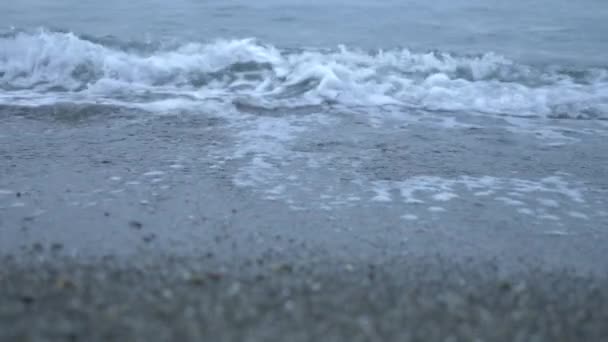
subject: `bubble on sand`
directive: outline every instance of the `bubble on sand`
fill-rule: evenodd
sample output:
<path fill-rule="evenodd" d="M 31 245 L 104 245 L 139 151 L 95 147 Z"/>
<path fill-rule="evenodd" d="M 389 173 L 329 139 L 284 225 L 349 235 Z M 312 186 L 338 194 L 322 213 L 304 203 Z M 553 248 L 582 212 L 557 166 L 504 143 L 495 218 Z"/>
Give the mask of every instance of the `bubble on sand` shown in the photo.
<path fill-rule="evenodd" d="M 537 217 L 540 219 L 556 221 L 559 221 L 560 219 L 559 217 L 554 215 L 548 214 L 542 214 Z"/>
<path fill-rule="evenodd" d="M 372 199 L 372 201 L 379 202 L 391 202 L 392 200 L 390 193 L 390 188 L 384 184 L 382 183 L 378 183 L 373 189 L 373 190 L 376 194 Z"/>
<path fill-rule="evenodd" d="M 165 175 L 165 173 L 164 171 L 154 170 L 153 171 L 149 171 L 143 174 L 143 176 L 148 177 L 153 177 Z"/>
<path fill-rule="evenodd" d="M 518 208 L 517 211 L 518 213 L 526 215 L 534 215 L 534 211 L 528 208 Z"/>
<path fill-rule="evenodd" d="M 500 197 L 496 197 L 495 200 L 500 201 L 508 205 L 516 206 L 520 206 L 525 205 L 525 203 L 521 201 L 512 199 L 512 198 L 502 196 Z"/>
<path fill-rule="evenodd" d="M 567 214 L 571 217 L 580 219 L 589 220 L 589 216 L 583 213 L 574 211 L 567 212 L 569 213 Z"/>
<path fill-rule="evenodd" d="M 566 231 L 560 230 L 549 230 L 542 232 L 546 235 L 559 236 L 563 236 L 572 235 L 572 234 Z"/>
<path fill-rule="evenodd" d="M 544 198 L 538 198 L 537 201 L 542 205 L 548 207 L 556 208 L 559 207 L 559 203 L 556 200 Z"/>
<path fill-rule="evenodd" d="M 433 199 L 439 201 L 448 201 L 454 198 L 456 198 L 459 196 L 455 194 L 450 192 L 442 192 L 432 196 Z"/>

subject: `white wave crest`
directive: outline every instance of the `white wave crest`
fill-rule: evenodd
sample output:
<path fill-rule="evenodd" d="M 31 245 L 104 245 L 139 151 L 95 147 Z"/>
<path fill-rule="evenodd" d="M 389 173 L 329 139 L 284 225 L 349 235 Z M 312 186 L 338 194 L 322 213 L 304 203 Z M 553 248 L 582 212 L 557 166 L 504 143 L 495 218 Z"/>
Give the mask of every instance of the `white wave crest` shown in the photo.
<path fill-rule="evenodd" d="M 283 50 L 248 39 L 240 40 L 221 40 L 210 43 L 189 43 L 170 49 L 158 49 L 146 52 L 132 49 L 121 49 L 82 38 L 70 33 L 41 31 L 37 33 L 16 33 L 0 37 L 0 104 L 48 104 L 54 101 L 138 104 L 171 100 L 203 103 L 210 99 L 226 102 L 243 101 L 249 104 L 268 107 L 285 107 L 322 104 L 350 106 L 396 105 L 411 108 L 445 111 L 471 111 L 485 113 L 569 117 L 608 118 L 608 73 L 605 68 L 569 72 L 554 68 L 541 69 L 518 64 L 503 57 L 490 53 L 480 56 L 456 56 L 446 53 L 415 53 L 405 49 L 368 52 L 341 47 L 334 50 Z"/>

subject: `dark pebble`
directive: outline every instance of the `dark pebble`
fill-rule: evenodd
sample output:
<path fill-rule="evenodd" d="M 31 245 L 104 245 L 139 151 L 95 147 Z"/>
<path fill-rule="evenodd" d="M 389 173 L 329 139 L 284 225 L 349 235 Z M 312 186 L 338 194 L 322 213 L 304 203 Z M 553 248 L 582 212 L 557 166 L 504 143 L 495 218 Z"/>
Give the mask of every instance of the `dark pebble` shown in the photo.
<path fill-rule="evenodd" d="M 62 250 L 63 248 L 63 244 L 59 243 L 53 243 L 51 246 L 51 250 L 55 252 L 58 252 Z"/>
<path fill-rule="evenodd" d="M 156 234 L 150 234 L 148 235 L 147 235 L 142 238 L 144 242 L 149 243 L 156 239 Z"/>
<path fill-rule="evenodd" d="M 34 303 L 35 302 L 35 298 L 31 296 L 27 295 L 24 295 L 19 298 L 19 299 L 22 303 L 28 306 Z"/>
<path fill-rule="evenodd" d="M 141 222 L 132 220 L 134 221 L 132 221 L 129 222 L 129 226 L 134 229 L 142 229 L 143 225 Z"/>

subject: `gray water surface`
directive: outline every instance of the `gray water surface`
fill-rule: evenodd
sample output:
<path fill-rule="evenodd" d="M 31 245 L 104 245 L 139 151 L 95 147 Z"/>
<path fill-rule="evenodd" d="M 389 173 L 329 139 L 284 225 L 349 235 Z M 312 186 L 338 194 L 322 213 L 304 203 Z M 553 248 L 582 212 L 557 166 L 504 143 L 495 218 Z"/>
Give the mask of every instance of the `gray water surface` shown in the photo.
<path fill-rule="evenodd" d="M 195 255 L 212 252 L 225 259 L 274 253 L 312 257 L 384 261 L 408 255 L 497 260 L 499 265 L 512 266 L 532 263 L 553 268 L 568 267 L 605 274 L 608 233 L 608 46 L 608 4 L 604 1 L 348 1 L 116 1 L 26 1 L 0 3 L 0 22 L 6 28 L 0 36 L 0 254 L 16 253 L 37 244 L 62 247 L 75 256 L 138 255 L 142 252 Z"/>
<path fill-rule="evenodd" d="M 569 1 L 563 0 L 515 1 L 447 1 L 339 0 L 317 1 L 276 0 L 250 1 L 235 0 L 225 1 L 164 0 L 106 1 L 69 1 L 24 0 L 16 2 L 3 1 L 0 5 L 0 21 L 4 27 L 29 28 L 44 27 L 97 36 L 112 35 L 126 40 L 175 39 L 182 41 L 205 41 L 220 38 L 239 38 L 254 37 L 281 47 L 334 47 L 339 44 L 365 48 L 383 48 L 408 47 L 418 51 L 435 50 L 471 54 L 493 51 L 524 62 L 545 63 L 560 63 L 605 66 L 608 59 L 608 3 L 600 0 Z"/>

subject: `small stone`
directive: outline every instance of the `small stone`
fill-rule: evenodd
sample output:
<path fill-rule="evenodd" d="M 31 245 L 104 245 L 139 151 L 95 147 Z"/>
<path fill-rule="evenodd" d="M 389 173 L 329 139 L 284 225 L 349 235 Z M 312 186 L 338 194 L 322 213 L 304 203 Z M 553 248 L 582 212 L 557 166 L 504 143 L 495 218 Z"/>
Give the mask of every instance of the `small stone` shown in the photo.
<path fill-rule="evenodd" d="M 69 279 L 65 278 L 61 278 L 56 281 L 56 287 L 60 289 L 71 289 L 76 287 L 74 283 Z"/>
<path fill-rule="evenodd" d="M 502 291 L 507 292 L 511 291 L 513 287 L 512 284 L 506 281 L 500 283 L 499 288 Z"/>
<path fill-rule="evenodd" d="M 149 243 L 156 239 L 156 234 L 150 234 L 148 235 L 147 235 L 142 238 L 144 242 Z"/>
<path fill-rule="evenodd" d="M 142 229 L 143 225 L 142 223 L 138 221 L 133 220 L 129 222 L 129 225 L 131 228 L 139 230 Z"/>
<path fill-rule="evenodd" d="M 210 280 L 215 281 L 220 281 L 222 278 L 222 274 L 218 273 L 210 272 L 211 273 L 207 273 L 207 276 Z"/>
<path fill-rule="evenodd" d="M 189 281 L 192 285 L 199 286 L 204 286 L 205 284 L 205 280 L 203 277 L 196 275 L 192 275 L 189 280 Z"/>
<path fill-rule="evenodd" d="M 44 249 L 43 245 L 40 243 L 34 243 L 33 246 L 33 251 L 38 252 L 42 252 Z"/>
<path fill-rule="evenodd" d="M 33 296 L 27 295 L 21 295 L 19 299 L 23 304 L 28 306 L 34 303 L 35 302 L 35 298 Z"/>
<path fill-rule="evenodd" d="M 273 267 L 273 271 L 279 273 L 291 273 L 293 272 L 293 268 L 291 265 L 285 264 L 280 264 L 282 265 L 277 265 Z"/>
<path fill-rule="evenodd" d="M 58 252 L 62 250 L 63 248 L 63 244 L 59 243 L 53 243 L 51 246 L 51 250 L 54 252 Z"/>

